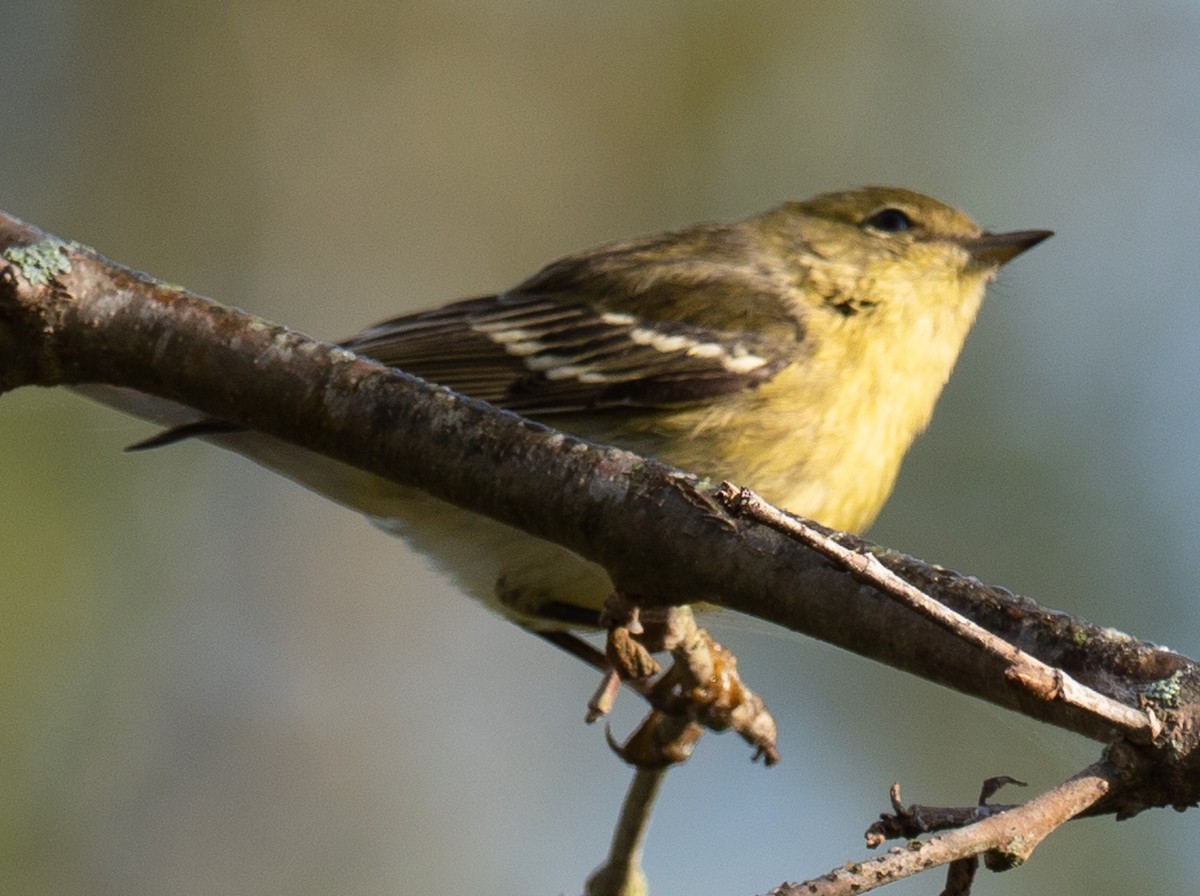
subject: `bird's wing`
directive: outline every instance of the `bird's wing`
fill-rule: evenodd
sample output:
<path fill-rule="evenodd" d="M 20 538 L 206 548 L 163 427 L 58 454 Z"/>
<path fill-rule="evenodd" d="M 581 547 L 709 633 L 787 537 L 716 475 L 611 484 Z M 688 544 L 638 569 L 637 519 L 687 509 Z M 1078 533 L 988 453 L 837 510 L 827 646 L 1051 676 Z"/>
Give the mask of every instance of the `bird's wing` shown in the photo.
<path fill-rule="evenodd" d="M 346 348 L 425 379 L 521 413 L 536 415 L 619 407 L 666 407 L 692 404 L 754 387 L 768 380 L 793 358 L 776 346 L 747 334 L 713 329 L 689 323 L 648 319 L 629 313 L 605 310 L 596 304 L 535 293 L 515 292 L 454 303 L 439 309 L 384 321 L 342 344 Z"/>

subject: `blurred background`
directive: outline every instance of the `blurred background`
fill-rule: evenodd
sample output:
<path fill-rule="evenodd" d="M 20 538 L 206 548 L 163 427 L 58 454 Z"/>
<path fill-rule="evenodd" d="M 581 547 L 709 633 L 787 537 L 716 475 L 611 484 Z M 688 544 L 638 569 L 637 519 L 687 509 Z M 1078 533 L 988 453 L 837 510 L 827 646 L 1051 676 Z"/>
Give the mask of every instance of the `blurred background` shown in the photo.
<path fill-rule="evenodd" d="M 324 338 L 341 338 L 386 315 L 509 286 L 560 254 L 616 237 L 757 212 L 782 200 L 864 183 L 895 183 L 935 194 L 995 229 L 1054 228 L 1059 235 L 1003 272 L 928 432 L 915 446 L 873 539 L 1196 656 L 1199 401 L 1200 7 L 1193 3 L 1096 4 L 1086 17 L 1068 1 L 1012 4 L 777 2 L 482 2 L 171 4 L 7 0 L 0 12 L 0 207 L 120 261 Z M 0 877 L 12 892 L 119 894 L 575 893 L 602 856 L 629 774 L 581 718 L 595 675 L 462 597 L 366 521 L 240 459 L 199 443 L 131 457 L 120 450 L 153 428 L 58 390 L 25 390 L 0 397 Z M 1098 746 L 815 643 L 733 627 L 718 630 L 779 719 L 784 763 L 765 771 L 734 736 L 711 737 L 667 780 L 645 860 L 655 893 L 755 893 L 867 854 L 860 838 L 898 779 L 909 802 L 970 803 L 984 777 L 1006 773 L 1046 789 L 1098 756 Z M 1197 874 L 1198 817 L 1158 811 L 1118 824 L 1108 819 L 1070 825 L 1016 872 L 979 881 L 978 893 L 1188 892 Z M 613 724 L 619 737 L 633 728 L 641 706 L 626 698 Z M 935 893 L 941 879 L 898 884 L 887 893 Z"/>

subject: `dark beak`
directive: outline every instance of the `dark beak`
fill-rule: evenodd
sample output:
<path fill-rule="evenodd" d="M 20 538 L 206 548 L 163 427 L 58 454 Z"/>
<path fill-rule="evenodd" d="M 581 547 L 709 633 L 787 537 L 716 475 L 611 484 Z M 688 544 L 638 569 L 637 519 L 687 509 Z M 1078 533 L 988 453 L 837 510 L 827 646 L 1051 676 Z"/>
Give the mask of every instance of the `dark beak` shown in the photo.
<path fill-rule="evenodd" d="M 999 267 L 1053 235 L 1053 231 L 1045 230 L 1030 230 L 1004 233 L 984 233 L 980 236 L 963 242 L 963 245 L 971 255 L 974 262 L 981 267 Z"/>

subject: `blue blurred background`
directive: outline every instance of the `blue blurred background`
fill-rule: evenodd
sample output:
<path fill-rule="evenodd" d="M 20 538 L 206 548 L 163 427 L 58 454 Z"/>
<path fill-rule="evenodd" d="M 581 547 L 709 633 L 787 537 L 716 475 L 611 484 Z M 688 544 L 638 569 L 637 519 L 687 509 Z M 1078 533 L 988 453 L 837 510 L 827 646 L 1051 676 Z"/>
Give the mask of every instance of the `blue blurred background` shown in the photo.
<path fill-rule="evenodd" d="M 1200 104 L 1200 6 L 1194 3 L 1005 3 L 670 2 L 128 3 L 6 2 L 0 10 L 0 207 L 126 263 L 321 337 L 340 338 L 384 316 L 510 285 L 559 254 L 620 236 L 759 211 L 781 200 L 863 183 L 894 183 L 936 194 L 995 229 L 1054 228 L 1059 235 L 1003 272 L 928 433 L 916 446 L 873 538 L 1193 655 L 1200 653 L 1194 584 L 1200 574 L 1197 456 Z M 0 398 L 0 718 L 0 877 L 11 892 L 121 894 L 574 893 L 602 857 L 628 774 L 580 717 L 595 676 L 457 594 L 364 520 L 205 444 L 128 457 L 120 449 L 152 428 L 61 391 L 25 390 Z M 898 778 L 908 801 L 968 803 L 984 777 L 1007 773 L 1045 789 L 1096 757 L 1099 747 L 824 646 L 733 628 L 718 631 L 779 717 L 785 762 L 766 772 L 733 736 L 707 738 L 691 762 L 669 776 L 645 858 L 655 893 L 750 893 L 866 855 L 861 836 Z M 978 893 L 1188 892 L 1196 876 L 1196 817 L 1158 811 L 1118 825 L 1109 819 L 1077 823 L 1053 838 L 1021 870 L 979 882 Z M 630 731 L 640 707 L 625 699 L 613 724 Z M 920 880 L 887 892 L 930 893 L 941 883 Z"/>

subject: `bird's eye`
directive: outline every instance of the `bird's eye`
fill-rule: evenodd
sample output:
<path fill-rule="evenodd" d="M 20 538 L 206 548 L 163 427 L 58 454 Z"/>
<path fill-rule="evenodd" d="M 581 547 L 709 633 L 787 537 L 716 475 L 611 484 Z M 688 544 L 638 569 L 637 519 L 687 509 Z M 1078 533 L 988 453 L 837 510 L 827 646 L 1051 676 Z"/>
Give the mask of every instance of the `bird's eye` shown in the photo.
<path fill-rule="evenodd" d="M 912 219 L 903 211 L 897 208 L 887 207 L 874 213 L 862 222 L 862 226 L 885 233 L 899 233 L 911 229 L 914 225 Z"/>

